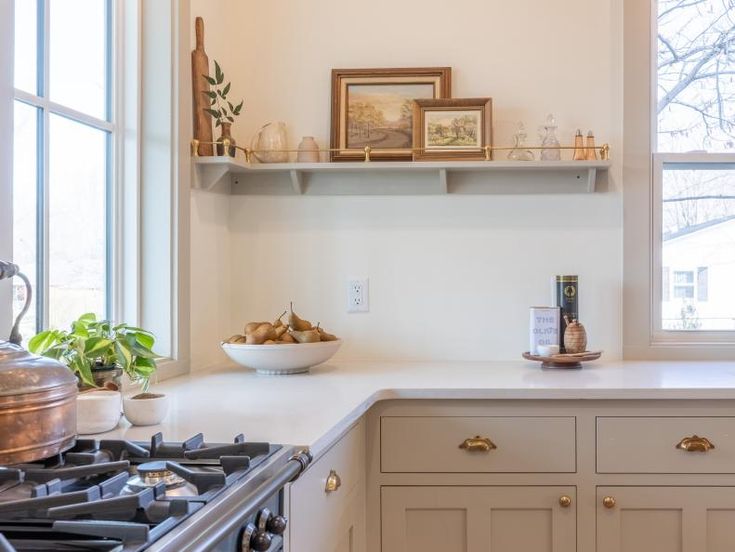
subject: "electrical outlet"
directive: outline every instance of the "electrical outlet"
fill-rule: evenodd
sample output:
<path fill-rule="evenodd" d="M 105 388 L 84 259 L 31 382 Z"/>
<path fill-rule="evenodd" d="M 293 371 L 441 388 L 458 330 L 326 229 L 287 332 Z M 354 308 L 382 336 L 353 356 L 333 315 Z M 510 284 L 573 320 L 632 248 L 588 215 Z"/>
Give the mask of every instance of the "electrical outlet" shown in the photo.
<path fill-rule="evenodd" d="M 364 312 L 369 312 L 369 279 L 364 279 L 362 280 L 351 280 L 348 282 L 347 305 L 347 313 Z"/>

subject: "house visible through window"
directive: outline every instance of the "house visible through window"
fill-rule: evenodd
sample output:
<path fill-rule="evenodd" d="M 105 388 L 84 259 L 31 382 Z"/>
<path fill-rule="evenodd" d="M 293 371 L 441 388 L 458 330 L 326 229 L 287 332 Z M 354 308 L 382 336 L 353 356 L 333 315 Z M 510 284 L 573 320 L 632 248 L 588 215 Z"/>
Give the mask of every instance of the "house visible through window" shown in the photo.
<path fill-rule="evenodd" d="M 654 218 L 660 231 L 654 242 L 654 270 L 661 285 L 657 325 L 660 331 L 735 331 L 735 165 L 735 2 L 728 0 L 684 2 L 677 0 L 659 0 L 656 35 L 658 39 L 657 68 L 656 147 L 654 151 Z"/>
<path fill-rule="evenodd" d="M 112 0 L 15 0 L 15 77 L 13 212 L 13 242 L 14 260 L 31 279 L 35 290 L 34 307 L 26 318 L 23 333 L 26 338 L 42 327 L 62 327 L 85 311 L 107 316 L 110 306 L 111 219 L 114 123 L 111 110 Z M 16 313 L 25 301 L 25 290 L 19 286 L 13 292 L 13 308 Z"/>

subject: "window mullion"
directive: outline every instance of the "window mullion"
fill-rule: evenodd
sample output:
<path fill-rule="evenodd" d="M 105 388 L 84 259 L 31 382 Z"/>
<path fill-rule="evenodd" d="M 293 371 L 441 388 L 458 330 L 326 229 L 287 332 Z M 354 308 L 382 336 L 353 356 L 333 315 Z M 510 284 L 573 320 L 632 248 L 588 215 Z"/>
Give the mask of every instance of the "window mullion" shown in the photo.
<path fill-rule="evenodd" d="M 46 105 L 40 105 L 40 109 L 38 138 L 40 142 L 38 149 L 37 218 L 37 324 L 40 329 L 49 327 L 49 223 L 49 113 Z M 40 44 L 38 79 L 38 97 L 45 104 L 49 97 L 50 53 L 50 8 L 48 0 L 38 0 L 39 4 L 38 8 L 40 16 L 38 40 Z"/>

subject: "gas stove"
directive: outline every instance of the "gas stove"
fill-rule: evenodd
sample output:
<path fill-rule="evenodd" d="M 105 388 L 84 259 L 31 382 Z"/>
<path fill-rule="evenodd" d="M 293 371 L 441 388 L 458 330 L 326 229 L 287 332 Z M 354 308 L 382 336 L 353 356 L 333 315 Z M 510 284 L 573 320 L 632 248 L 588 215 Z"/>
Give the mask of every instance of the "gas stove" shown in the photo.
<path fill-rule="evenodd" d="M 281 492 L 284 485 L 297 477 L 310 461 L 308 453 L 279 445 L 248 441 L 240 434 L 230 443 L 208 444 L 201 433 L 183 442 L 168 442 L 157 432 L 149 442 L 81 439 L 67 452 L 37 463 L 0 467 L 0 551 L 91 550 L 124 552 L 145 551 L 221 550 L 281 551 L 281 535 L 286 529 Z"/>

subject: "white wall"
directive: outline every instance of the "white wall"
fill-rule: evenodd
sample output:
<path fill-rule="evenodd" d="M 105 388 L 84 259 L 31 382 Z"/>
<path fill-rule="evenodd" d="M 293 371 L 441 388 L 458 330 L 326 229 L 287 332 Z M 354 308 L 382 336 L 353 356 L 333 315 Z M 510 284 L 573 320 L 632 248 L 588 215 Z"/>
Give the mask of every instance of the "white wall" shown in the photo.
<path fill-rule="evenodd" d="M 212 340 L 237 331 L 246 320 L 274 317 L 293 299 L 301 312 L 346 339 L 341 358 L 484 359 L 516 359 L 527 346 L 528 305 L 549 304 L 549 278 L 558 273 L 580 274 L 581 316 L 589 331 L 591 347 L 603 349 L 611 359 L 621 355 L 622 222 L 619 166 L 614 167 L 606 192 L 587 196 L 507 196 L 283 198 L 231 196 L 197 193 L 193 203 L 192 238 L 192 315 L 202 332 L 191 332 L 200 353 L 193 366 L 221 359 Z M 261 2 L 193 1 L 192 16 L 204 15 L 208 25 L 207 50 L 233 78 L 233 97 L 245 97 L 245 111 L 233 130 L 241 144 L 264 122 L 281 119 L 288 124 L 292 146 L 304 135 L 313 135 L 325 145 L 329 134 L 330 68 L 339 67 L 453 66 L 453 97 L 493 96 L 496 144 L 509 144 L 517 121 L 524 120 L 532 138 L 548 111 L 557 114 L 562 140 L 570 143 L 575 128 L 594 129 L 599 142 L 611 142 L 613 157 L 620 148 L 620 8 L 614 0 L 516 0 L 458 0 L 449 4 L 439 0 L 375 1 L 369 4 L 332 0 Z M 371 313 L 358 315 L 345 314 L 347 278 L 370 277 Z M 218 266 L 214 280 L 195 267 L 203 262 Z M 213 22 L 233 39 L 228 43 L 213 37 Z"/>

